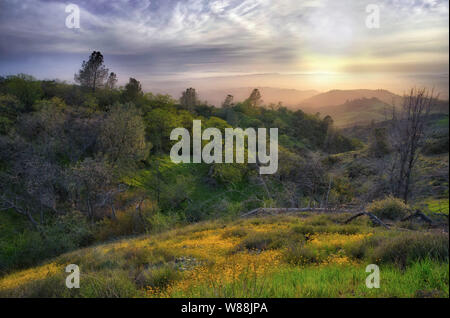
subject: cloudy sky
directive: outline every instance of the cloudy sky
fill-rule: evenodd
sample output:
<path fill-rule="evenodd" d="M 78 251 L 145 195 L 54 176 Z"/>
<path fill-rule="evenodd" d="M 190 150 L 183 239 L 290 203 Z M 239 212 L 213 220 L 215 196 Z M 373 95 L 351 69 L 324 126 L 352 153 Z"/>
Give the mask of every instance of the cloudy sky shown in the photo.
<path fill-rule="evenodd" d="M 26 73 L 42 78 L 73 81 L 73 75 L 93 50 L 100 50 L 104 55 L 107 66 L 118 74 L 121 84 L 131 76 L 138 78 L 147 90 L 172 86 L 184 87 L 190 85 L 210 87 L 268 86 L 286 88 L 327 90 L 337 88 L 385 88 L 399 93 L 413 85 L 435 86 L 444 96 L 448 96 L 449 28 L 449 6 L 446 0 L 212 0 L 102 0 L 96 1 L 0 0 L 0 75 Z M 68 29 L 65 24 L 68 14 L 65 9 L 70 2 L 80 7 L 80 29 Z M 376 4 L 380 11 L 380 28 L 367 28 L 367 4 Z"/>

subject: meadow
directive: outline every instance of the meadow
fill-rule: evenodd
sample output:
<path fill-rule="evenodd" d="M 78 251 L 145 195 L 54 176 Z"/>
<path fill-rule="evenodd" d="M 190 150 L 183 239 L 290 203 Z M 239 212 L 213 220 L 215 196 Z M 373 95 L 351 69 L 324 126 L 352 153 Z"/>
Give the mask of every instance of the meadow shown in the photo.
<path fill-rule="evenodd" d="M 153 235 L 145 235 L 94 246 L 61 255 L 34 268 L 15 272 L 0 278 L 0 297 L 182 297 L 390 297 L 449 297 L 448 233 L 422 225 L 416 230 L 407 230 L 407 224 L 400 222 L 390 229 L 374 226 L 368 218 L 359 218 L 348 224 L 342 224 L 350 215 L 345 213 L 321 214 L 311 212 L 293 215 L 261 216 L 254 218 L 203 222 Z M 79 289 L 68 289 L 65 285 L 65 267 L 72 263 L 79 265 L 81 276 Z M 380 288 L 367 288 L 365 282 L 368 275 L 365 270 L 368 264 L 377 264 L 380 269 Z"/>

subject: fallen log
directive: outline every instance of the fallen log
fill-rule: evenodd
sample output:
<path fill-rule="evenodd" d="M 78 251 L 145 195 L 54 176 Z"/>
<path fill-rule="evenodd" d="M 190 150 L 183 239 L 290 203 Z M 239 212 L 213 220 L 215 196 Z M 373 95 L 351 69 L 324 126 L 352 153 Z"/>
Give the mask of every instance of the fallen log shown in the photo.
<path fill-rule="evenodd" d="M 433 221 L 427 216 L 418 210 L 416 210 L 416 212 L 402 219 L 401 221 L 405 221 L 409 220 L 413 218 L 419 218 L 423 220 L 425 222 L 431 224 L 433 224 Z"/>
<path fill-rule="evenodd" d="M 334 211 L 333 209 L 325 208 L 257 208 L 241 215 L 241 217 L 246 217 L 258 214 L 271 214 L 273 215 L 285 213 L 290 213 L 311 212 L 329 212 Z M 348 213 L 348 212 L 352 212 L 354 211 L 344 210 L 339 210 L 339 212 Z"/>
<path fill-rule="evenodd" d="M 344 220 L 344 224 L 347 224 L 353 220 L 361 216 L 363 216 L 365 215 L 369 217 L 373 223 L 380 225 L 388 229 L 390 228 L 387 224 L 383 223 L 380 219 L 373 214 L 369 212 L 360 212 L 356 214 L 355 214 L 345 221 Z"/>
<path fill-rule="evenodd" d="M 434 212 L 431 214 L 438 216 L 442 216 L 448 218 L 449 218 L 449 215 L 447 214 Z"/>

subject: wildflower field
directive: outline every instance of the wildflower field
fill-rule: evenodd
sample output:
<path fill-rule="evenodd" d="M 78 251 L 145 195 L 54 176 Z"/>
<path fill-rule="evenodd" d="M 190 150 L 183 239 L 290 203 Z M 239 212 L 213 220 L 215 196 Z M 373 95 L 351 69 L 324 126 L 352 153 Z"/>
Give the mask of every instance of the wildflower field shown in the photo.
<path fill-rule="evenodd" d="M 75 251 L 58 257 L 38 267 L 16 272 L 0 278 L 0 296 L 7 297 L 350 297 L 449 297 L 448 234 L 436 229 L 421 228 L 413 231 L 374 227 L 368 219 L 361 218 L 348 225 L 342 224 L 348 214 L 316 215 L 306 213 L 295 216 L 264 217 L 200 223 L 155 235 L 146 235 L 112 242 Z M 79 289 L 68 289 L 65 285 L 66 276 L 65 267 L 69 264 L 78 264 L 81 275 Z M 365 281 L 368 274 L 365 270 L 368 264 L 377 264 L 380 269 L 380 288 L 367 289 Z"/>

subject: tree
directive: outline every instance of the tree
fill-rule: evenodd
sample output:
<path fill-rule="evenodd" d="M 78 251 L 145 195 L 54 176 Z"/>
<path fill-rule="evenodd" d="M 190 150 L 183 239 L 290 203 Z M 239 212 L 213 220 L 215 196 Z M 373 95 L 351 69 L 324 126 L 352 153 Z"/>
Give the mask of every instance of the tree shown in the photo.
<path fill-rule="evenodd" d="M 233 106 L 234 105 L 233 100 L 234 100 L 234 96 L 229 94 L 225 99 L 222 105 L 223 108 L 229 108 Z"/>
<path fill-rule="evenodd" d="M 112 72 L 110 73 L 105 85 L 107 89 L 115 89 L 116 85 L 118 81 L 117 76 L 114 72 Z"/>
<path fill-rule="evenodd" d="M 407 203 L 410 192 L 411 179 L 413 170 L 418 156 L 419 151 L 422 145 L 425 123 L 431 108 L 436 102 L 437 97 L 433 96 L 433 90 L 431 92 L 425 89 L 411 89 L 409 95 L 405 96 L 404 95 L 402 109 L 398 114 L 394 107 L 393 118 L 391 125 L 391 142 L 394 153 L 391 170 L 391 185 L 394 196 L 401 198 Z"/>
<path fill-rule="evenodd" d="M 249 102 L 250 106 L 255 107 L 256 107 L 260 106 L 263 102 L 261 98 L 262 98 L 261 94 L 259 90 L 260 89 L 254 89 L 251 94 L 247 101 Z"/>
<path fill-rule="evenodd" d="M 369 153 L 372 157 L 381 158 L 390 153 L 390 149 L 387 137 L 387 132 L 385 128 L 383 127 L 374 128 L 376 127 L 372 128 L 372 130 L 371 135 L 369 141 Z"/>
<path fill-rule="evenodd" d="M 139 98 L 143 96 L 143 93 L 141 85 L 139 81 L 133 78 L 130 78 L 128 83 L 126 84 L 124 93 L 124 98 L 126 102 L 132 102 L 136 104 Z"/>
<path fill-rule="evenodd" d="M 0 134 L 7 134 L 11 130 L 15 123 L 17 118 L 23 110 L 23 106 L 20 102 L 15 96 L 9 95 L 0 95 Z"/>
<path fill-rule="evenodd" d="M 95 159 L 87 158 L 73 167 L 72 167 L 69 172 L 68 188 L 70 191 L 74 205 L 78 207 L 81 211 L 85 211 L 88 217 L 92 219 L 96 216 L 96 210 L 102 208 L 107 204 L 113 205 L 108 195 L 108 194 L 113 192 L 113 170 L 110 164 L 106 160 L 99 158 Z"/>
<path fill-rule="evenodd" d="M 184 92 L 183 92 L 181 97 L 180 100 L 180 104 L 185 107 L 189 109 L 193 109 L 198 103 L 198 97 L 195 89 L 193 88 L 189 88 Z"/>
<path fill-rule="evenodd" d="M 82 86 L 90 88 L 94 92 L 98 87 L 102 87 L 108 74 L 109 70 L 103 65 L 104 61 L 103 55 L 98 51 L 93 51 L 88 61 L 83 61 L 82 66 L 78 73 L 74 77 L 76 82 L 81 84 Z"/>
<path fill-rule="evenodd" d="M 32 111 L 34 103 L 42 97 L 43 93 L 40 82 L 33 77 L 29 75 L 23 74 L 19 74 L 15 76 L 9 76 L 6 80 L 6 92 L 17 97 L 24 107 L 24 111 L 27 112 Z"/>
<path fill-rule="evenodd" d="M 101 123 L 98 145 L 100 152 L 106 156 L 113 167 L 118 170 L 125 170 L 138 161 L 144 159 L 148 153 L 148 149 L 145 138 L 145 124 L 138 110 L 131 104 L 116 106 L 110 111 L 102 124 Z"/>

